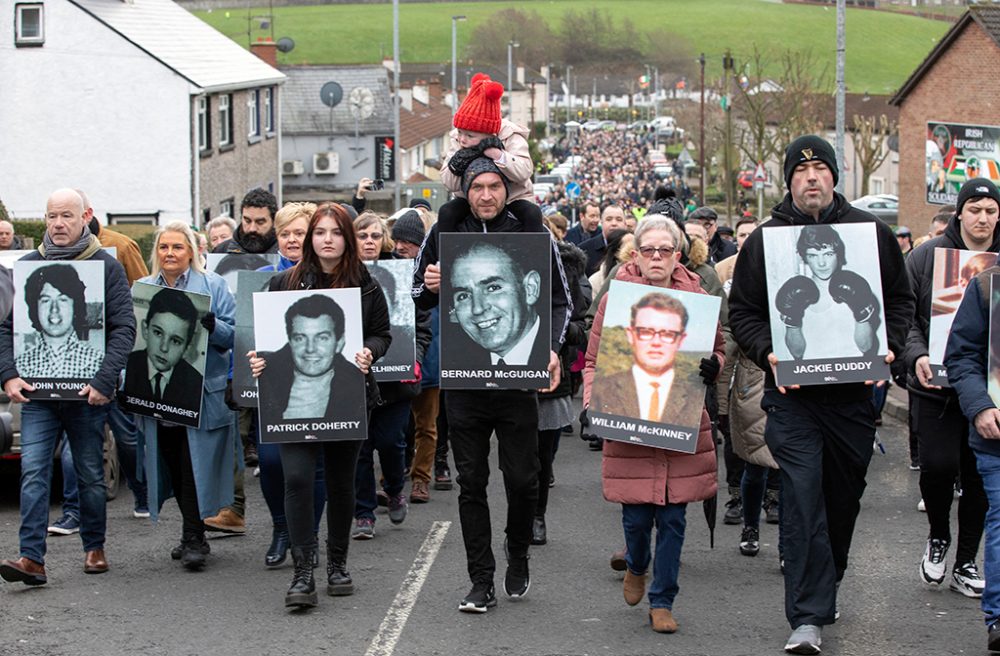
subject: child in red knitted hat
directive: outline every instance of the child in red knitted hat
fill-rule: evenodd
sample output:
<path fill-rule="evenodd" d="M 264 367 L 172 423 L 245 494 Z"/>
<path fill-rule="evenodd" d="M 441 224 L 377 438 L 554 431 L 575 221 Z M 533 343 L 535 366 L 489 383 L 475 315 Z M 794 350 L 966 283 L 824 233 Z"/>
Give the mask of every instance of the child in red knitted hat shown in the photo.
<path fill-rule="evenodd" d="M 462 188 L 462 179 L 469 164 L 480 156 L 492 159 L 507 181 L 507 209 L 524 224 L 524 232 L 539 232 L 544 229 L 541 211 L 535 201 L 532 182 L 534 167 L 530 157 L 528 143 L 529 129 L 501 117 L 500 103 L 504 90 L 503 85 L 478 72 L 471 80 L 469 92 L 453 118 L 454 129 L 450 133 L 450 148 L 441 169 L 441 181 L 456 197 L 442 206 L 438 212 L 439 230 L 445 232 L 454 231 L 455 226 L 469 215 L 469 206 Z"/>

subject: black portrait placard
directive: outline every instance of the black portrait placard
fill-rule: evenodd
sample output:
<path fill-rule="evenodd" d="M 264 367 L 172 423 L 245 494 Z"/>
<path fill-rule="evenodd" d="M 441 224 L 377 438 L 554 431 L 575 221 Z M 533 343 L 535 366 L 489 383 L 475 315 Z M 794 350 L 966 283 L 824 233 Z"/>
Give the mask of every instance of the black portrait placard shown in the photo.
<path fill-rule="evenodd" d="M 132 291 L 137 330 L 136 342 L 127 362 L 124 388 L 121 393 L 121 400 L 125 408 L 136 414 L 195 428 L 199 426 L 209 334 L 201 322 L 211 309 L 211 299 L 208 295 L 136 281 Z"/>
<path fill-rule="evenodd" d="M 44 400 L 87 400 L 78 394 L 98 372 L 105 356 L 104 279 L 104 264 L 100 261 L 18 261 L 13 263 L 15 295 L 13 309 L 14 344 L 15 363 L 19 376 L 35 388 L 33 392 L 23 392 L 26 398 Z"/>
<path fill-rule="evenodd" d="M 276 273 L 272 271 L 250 271 L 242 270 L 238 272 L 237 281 L 233 360 L 232 394 L 233 400 L 239 407 L 256 408 L 258 395 L 256 382 L 251 373 L 246 353 L 255 349 L 254 330 L 253 293 L 266 291 L 270 280 Z"/>
<path fill-rule="evenodd" d="M 277 253 L 208 253 L 206 259 L 206 269 L 223 277 L 226 281 L 230 291 L 235 297 L 238 293 L 239 271 L 257 271 L 264 267 L 277 266 L 281 256 Z"/>
<path fill-rule="evenodd" d="M 357 287 L 300 291 L 258 292 L 253 294 L 254 332 L 257 354 L 267 362 L 257 381 L 261 441 L 265 443 L 358 440 L 367 438 L 367 409 L 365 393 L 365 377 L 355 364 L 355 356 L 363 347 L 363 336 L 360 291 Z"/>
<path fill-rule="evenodd" d="M 386 297 L 390 318 L 392 340 L 388 352 L 371 366 L 376 381 L 385 382 L 412 380 L 416 377 L 414 370 L 416 357 L 415 338 L 415 307 L 410 291 L 413 274 L 413 260 L 381 260 L 368 263 L 371 274 L 377 281 Z"/>
<path fill-rule="evenodd" d="M 534 389 L 547 387 L 550 383 L 548 370 L 551 334 L 551 237 L 546 233 L 442 233 L 440 237 L 441 294 L 440 301 L 441 389 Z"/>
<path fill-rule="evenodd" d="M 885 380 L 889 378 L 889 367 L 885 360 L 888 353 L 875 222 L 863 223 L 768 227 L 763 234 L 773 353 L 777 356 L 777 384 L 782 385 L 813 385 Z"/>

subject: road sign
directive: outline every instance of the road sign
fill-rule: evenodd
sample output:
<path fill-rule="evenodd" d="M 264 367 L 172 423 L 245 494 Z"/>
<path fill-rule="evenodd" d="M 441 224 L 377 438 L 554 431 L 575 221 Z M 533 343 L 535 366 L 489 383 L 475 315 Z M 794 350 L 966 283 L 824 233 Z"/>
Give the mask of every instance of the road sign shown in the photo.
<path fill-rule="evenodd" d="M 579 197 L 581 193 L 581 187 L 579 183 L 574 181 L 571 181 L 566 184 L 565 189 L 566 195 L 571 199 L 575 199 Z"/>
<path fill-rule="evenodd" d="M 758 163 L 754 173 L 753 178 L 754 182 L 758 182 L 763 183 L 767 181 L 767 174 L 764 168 L 762 163 Z"/>

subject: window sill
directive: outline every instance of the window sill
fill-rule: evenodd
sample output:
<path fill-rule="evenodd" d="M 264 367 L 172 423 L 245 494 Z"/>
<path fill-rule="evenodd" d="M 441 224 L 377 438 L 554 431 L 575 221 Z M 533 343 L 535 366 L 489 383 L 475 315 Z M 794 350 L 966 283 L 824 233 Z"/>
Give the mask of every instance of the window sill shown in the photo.
<path fill-rule="evenodd" d="M 212 156 L 213 152 L 212 149 L 208 148 L 210 149 L 203 149 L 199 151 L 199 157 L 203 159 L 207 158 Z"/>
<path fill-rule="evenodd" d="M 228 152 L 234 150 L 236 146 L 232 143 L 228 144 L 220 145 L 218 149 L 220 153 L 223 153 Z"/>
<path fill-rule="evenodd" d="M 248 145 L 253 145 L 262 141 L 261 137 L 258 135 L 251 135 L 250 137 L 249 135 L 247 141 Z"/>
<path fill-rule="evenodd" d="M 276 137 L 277 136 L 276 132 L 269 132 L 265 133 L 265 138 L 268 139 L 272 139 Z"/>
<path fill-rule="evenodd" d="M 41 47 L 44 45 L 44 41 L 15 41 L 15 47 L 20 48 L 26 48 Z"/>

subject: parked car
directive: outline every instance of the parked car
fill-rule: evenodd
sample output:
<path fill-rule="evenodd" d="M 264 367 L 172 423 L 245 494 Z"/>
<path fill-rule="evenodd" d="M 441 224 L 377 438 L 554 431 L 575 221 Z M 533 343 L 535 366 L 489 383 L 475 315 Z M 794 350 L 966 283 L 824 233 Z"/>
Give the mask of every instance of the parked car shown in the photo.
<path fill-rule="evenodd" d="M 595 119 L 590 119 L 582 124 L 582 129 L 586 131 L 595 131 L 601 129 L 602 125 L 601 126 L 602 121 Z"/>
<path fill-rule="evenodd" d="M 746 189 L 753 189 L 753 181 L 754 171 L 749 170 L 745 170 L 738 173 L 737 183 L 742 187 Z"/>
<path fill-rule="evenodd" d="M 874 215 L 890 225 L 894 225 L 898 223 L 898 200 L 894 200 L 890 197 L 885 195 L 867 195 L 851 201 L 851 205 L 868 212 Z"/>
<path fill-rule="evenodd" d="M 550 186 L 555 185 L 564 184 L 565 180 L 564 176 L 557 174 L 547 173 L 549 174 L 536 174 L 534 177 L 534 183 L 537 187 L 538 184 L 549 184 Z"/>

